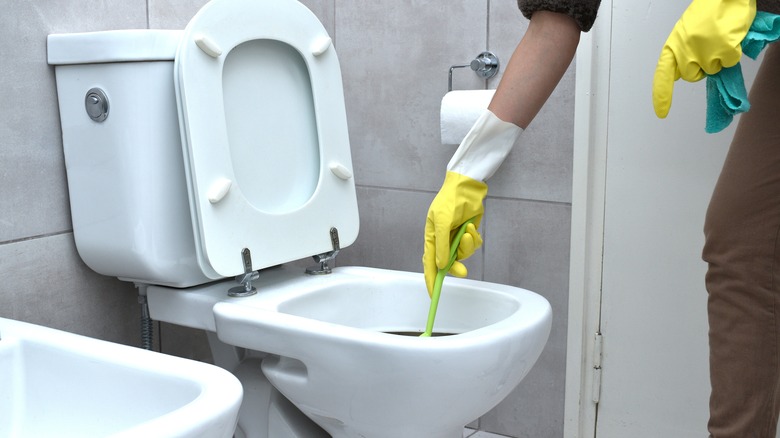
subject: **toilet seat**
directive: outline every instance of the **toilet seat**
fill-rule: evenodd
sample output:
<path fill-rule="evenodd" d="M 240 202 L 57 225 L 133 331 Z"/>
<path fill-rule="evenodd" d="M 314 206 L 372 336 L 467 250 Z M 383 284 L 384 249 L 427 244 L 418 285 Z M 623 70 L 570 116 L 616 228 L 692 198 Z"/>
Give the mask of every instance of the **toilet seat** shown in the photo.
<path fill-rule="evenodd" d="M 238 275 L 246 270 L 241 254 L 244 248 L 251 250 L 251 269 L 255 270 L 335 250 L 330 228 L 336 228 L 338 235 L 337 247 L 345 247 L 356 240 L 359 222 L 339 64 L 331 40 L 315 15 L 296 0 L 213 0 L 199 11 L 186 27 L 176 54 L 174 72 L 183 150 L 198 262 L 204 273 L 213 279 Z"/>

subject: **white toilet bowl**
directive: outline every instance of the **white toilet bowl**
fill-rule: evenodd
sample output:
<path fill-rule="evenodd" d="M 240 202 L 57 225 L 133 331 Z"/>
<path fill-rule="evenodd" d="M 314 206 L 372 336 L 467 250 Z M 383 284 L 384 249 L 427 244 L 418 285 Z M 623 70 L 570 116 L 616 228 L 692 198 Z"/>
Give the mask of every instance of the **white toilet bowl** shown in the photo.
<path fill-rule="evenodd" d="M 429 301 L 421 274 L 366 268 L 326 268 L 325 263 L 356 240 L 359 221 L 339 63 L 329 35 L 312 13 L 296 0 L 211 0 L 182 31 L 141 30 L 49 35 L 47 56 L 55 68 L 75 241 L 81 257 L 94 271 L 136 283 L 148 300 L 152 318 L 207 331 L 216 364 L 234 372 L 245 388 L 236 437 L 284 438 L 326 436 L 311 420 L 335 437 L 459 437 L 464 425 L 491 409 L 517 385 L 539 356 L 550 330 L 550 306 L 544 298 L 520 288 L 460 279 L 446 279 L 434 330 L 453 334 L 434 338 L 394 335 L 386 332 L 421 332 L 426 324 Z M 273 267 L 312 256 L 323 262 L 320 276 L 289 266 Z"/>
<path fill-rule="evenodd" d="M 550 330 L 551 314 L 549 303 L 538 295 L 516 287 L 448 277 L 437 315 L 434 332 L 451 335 L 419 339 L 426 323 L 428 302 L 421 274 L 361 267 L 339 267 L 327 276 L 308 276 L 293 268 L 281 267 L 262 272 L 256 284 L 259 294 L 244 298 L 226 297 L 224 283 L 180 290 L 153 286 L 147 292 L 155 319 L 212 331 L 223 343 L 273 354 L 262 361 L 262 370 L 270 382 L 308 416 L 335 437 L 459 437 L 465 425 L 493 408 L 521 381 L 541 353 Z"/>

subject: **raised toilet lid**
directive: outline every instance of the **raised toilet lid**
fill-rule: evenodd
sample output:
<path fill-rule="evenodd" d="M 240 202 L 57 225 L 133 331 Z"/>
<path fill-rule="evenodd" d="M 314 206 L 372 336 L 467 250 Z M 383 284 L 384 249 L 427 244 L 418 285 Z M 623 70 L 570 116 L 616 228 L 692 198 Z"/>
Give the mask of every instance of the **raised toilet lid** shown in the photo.
<path fill-rule="evenodd" d="M 213 0 L 202 8 L 185 29 L 176 57 L 174 70 L 183 148 L 199 263 L 207 276 L 215 279 L 244 273 L 243 248 L 250 249 L 253 270 L 332 251 L 331 227 L 337 229 L 340 248 L 353 243 L 358 234 L 359 222 L 339 64 L 329 36 L 314 14 L 296 0 Z"/>

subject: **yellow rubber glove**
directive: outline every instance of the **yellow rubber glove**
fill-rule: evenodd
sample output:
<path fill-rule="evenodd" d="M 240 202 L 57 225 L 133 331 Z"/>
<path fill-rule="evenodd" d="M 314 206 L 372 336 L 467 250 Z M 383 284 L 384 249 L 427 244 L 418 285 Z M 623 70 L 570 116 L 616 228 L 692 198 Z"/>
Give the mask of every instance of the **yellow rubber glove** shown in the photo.
<path fill-rule="evenodd" d="M 468 219 L 474 218 L 473 223 L 468 225 L 458 247 L 457 259 L 451 267 L 449 273 L 457 277 L 465 277 L 468 269 L 459 261 L 470 257 L 482 243 L 482 239 L 477 230 L 484 212 L 483 201 L 487 194 L 488 187 L 485 183 L 455 172 L 448 171 L 441 189 L 430 205 L 426 221 L 423 261 L 426 285 L 429 295 L 431 295 L 437 271 L 445 268 L 449 261 L 450 243 L 453 236 Z"/>
<path fill-rule="evenodd" d="M 432 295 L 433 286 L 438 270 L 446 268 L 450 258 L 451 239 L 468 219 L 474 218 L 473 224 L 468 224 L 459 244 L 456 260 L 450 268 L 449 273 L 462 278 L 467 275 L 467 268 L 459 261 L 470 257 L 482 243 L 482 239 L 477 230 L 484 212 L 483 201 L 487 194 L 487 186 L 484 182 L 493 175 L 511 150 L 523 129 L 511 123 L 502 121 L 489 110 L 485 110 L 464 138 L 448 164 L 444 183 L 429 209 L 426 222 L 423 261 L 424 275 L 429 295 Z"/>
<path fill-rule="evenodd" d="M 696 82 L 725 68 L 734 66 L 739 62 L 742 54 L 741 44 L 756 14 L 755 0 L 693 0 L 674 27 L 663 48 L 656 67 L 653 83 L 653 104 L 656 115 L 660 118 L 666 118 L 671 105 L 674 83 L 678 78 L 691 82 Z"/>

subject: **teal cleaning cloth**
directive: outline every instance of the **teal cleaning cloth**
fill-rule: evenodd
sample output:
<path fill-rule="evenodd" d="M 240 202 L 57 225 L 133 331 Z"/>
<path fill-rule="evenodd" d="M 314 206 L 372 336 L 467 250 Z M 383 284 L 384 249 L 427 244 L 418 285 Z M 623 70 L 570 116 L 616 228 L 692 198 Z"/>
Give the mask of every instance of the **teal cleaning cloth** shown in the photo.
<path fill-rule="evenodd" d="M 750 106 L 740 63 L 732 67 L 723 69 L 714 75 L 707 76 L 707 106 L 705 132 L 710 133 L 719 132 L 729 126 L 735 115 L 749 110 Z M 780 39 L 780 15 L 758 11 L 754 20 L 742 44 L 743 53 L 753 59 L 757 58 L 766 45 Z"/>
<path fill-rule="evenodd" d="M 770 43 L 776 41 L 780 36 L 780 15 L 758 11 L 754 20 L 742 44 L 743 53 L 751 58 L 755 60 L 763 49 Z"/>
<path fill-rule="evenodd" d="M 732 67 L 723 69 L 715 75 L 708 76 L 706 84 L 707 100 L 705 133 L 717 133 L 728 127 L 736 114 L 748 111 L 750 107 L 740 63 Z"/>

